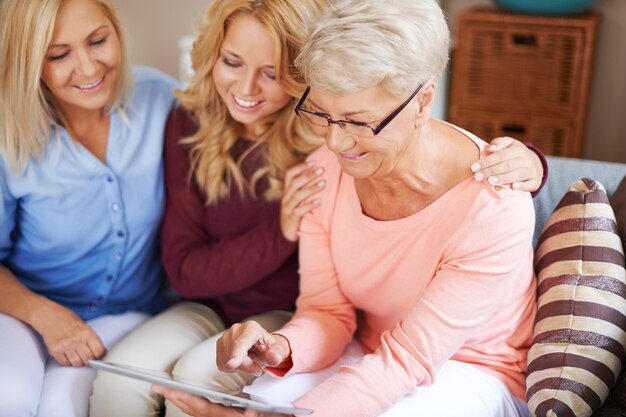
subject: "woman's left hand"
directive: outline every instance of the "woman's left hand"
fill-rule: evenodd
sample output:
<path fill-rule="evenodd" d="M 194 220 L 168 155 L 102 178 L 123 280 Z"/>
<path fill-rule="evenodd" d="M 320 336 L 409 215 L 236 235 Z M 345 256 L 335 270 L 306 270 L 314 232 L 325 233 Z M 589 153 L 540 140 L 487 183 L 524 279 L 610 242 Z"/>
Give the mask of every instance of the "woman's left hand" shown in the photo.
<path fill-rule="evenodd" d="M 156 385 L 152 385 L 152 391 L 161 395 L 178 407 L 184 413 L 194 417 L 286 417 L 282 414 L 265 413 L 250 409 L 244 410 L 240 408 L 223 406 L 223 405 L 211 402 L 205 398 L 195 395 Z"/>
<path fill-rule="evenodd" d="M 541 184 L 543 176 L 543 167 L 539 158 L 536 153 L 531 150 L 519 141 L 509 137 L 500 137 L 492 140 L 490 144 L 486 149 L 487 156 L 472 164 L 471 169 L 474 173 L 474 178 L 478 181 L 486 180 L 492 185 L 511 185 L 513 189 L 533 192 L 537 190 Z"/>

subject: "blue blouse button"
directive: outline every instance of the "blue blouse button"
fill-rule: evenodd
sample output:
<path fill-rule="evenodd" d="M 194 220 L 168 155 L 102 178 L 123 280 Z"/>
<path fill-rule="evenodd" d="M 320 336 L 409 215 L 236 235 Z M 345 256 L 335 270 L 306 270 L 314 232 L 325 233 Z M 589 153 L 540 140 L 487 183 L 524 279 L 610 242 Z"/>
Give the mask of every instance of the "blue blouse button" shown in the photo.
<path fill-rule="evenodd" d="M 121 210 L 121 206 L 117 203 L 113 203 L 111 207 L 114 212 L 119 212 Z"/>
<path fill-rule="evenodd" d="M 117 233 L 117 237 L 122 238 L 126 237 L 125 236 L 125 232 L 121 230 L 120 229 Z"/>
<path fill-rule="evenodd" d="M 111 175 L 107 175 L 106 180 L 108 181 L 106 182 L 112 183 L 114 179 L 113 178 Z"/>
<path fill-rule="evenodd" d="M 122 256 L 121 252 L 117 251 L 113 254 L 114 259 L 119 260 L 121 260 Z"/>

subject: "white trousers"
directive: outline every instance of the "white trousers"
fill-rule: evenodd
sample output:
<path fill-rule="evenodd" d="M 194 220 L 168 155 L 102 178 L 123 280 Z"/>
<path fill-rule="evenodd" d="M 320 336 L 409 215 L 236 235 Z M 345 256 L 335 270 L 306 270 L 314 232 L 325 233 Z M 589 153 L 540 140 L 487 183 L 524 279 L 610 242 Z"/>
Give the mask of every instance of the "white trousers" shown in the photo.
<path fill-rule="evenodd" d="M 60 365 L 50 356 L 40 336 L 28 325 L 10 316 L 0 313 L 0 417 L 86 417 L 88 413 L 88 402 L 96 372 L 93 368 L 87 366 L 78 368 Z M 103 316 L 87 322 L 101 339 L 106 347 L 110 348 L 130 330 L 149 318 L 147 314 L 136 312 L 130 312 L 125 314 Z"/>
<path fill-rule="evenodd" d="M 513 395 L 503 383 L 492 376 L 469 364 L 456 361 L 448 361 L 438 373 L 434 385 L 417 388 L 397 402 L 393 407 L 381 413 L 380 417 L 526 417 L 531 416 L 524 401 Z M 243 390 L 253 396 L 269 398 L 283 402 L 292 402 L 336 372 L 340 366 L 350 364 L 359 360 L 365 354 L 358 342 L 353 341 L 335 364 L 321 371 L 278 378 L 267 375 L 258 378 L 250 385 Z"/>
<path fill-rule="evenodd" d="M 241 389 L 255 379 L 252 375 L 245 373 L 224 373 L 218 370 L 216 364 L 216 342 L 225 330 L 224 325 L 218 315 L 209 308 L 197 303 L 183 302 L 174 306 L 143 324 L 116 345 L 106 356 L 107 361 L 140 367 L 171 372 L 177 376 L 200 382 L 220 385 L 232 389 Z M 166 417 L 182 417 L 186 415 L 171 403 L 163 401 L 162 397 L 151 392 L 149 383 L 101 371 L 94 382 L 93 394 L 90 403 L 90 417 L 148 417 L 159 416 L 164 408 Z M 280 311 L 274 311 L 248 318 L 259 322 L 268 331 L 276 330 L 289 320 L 291 313 Z"/>

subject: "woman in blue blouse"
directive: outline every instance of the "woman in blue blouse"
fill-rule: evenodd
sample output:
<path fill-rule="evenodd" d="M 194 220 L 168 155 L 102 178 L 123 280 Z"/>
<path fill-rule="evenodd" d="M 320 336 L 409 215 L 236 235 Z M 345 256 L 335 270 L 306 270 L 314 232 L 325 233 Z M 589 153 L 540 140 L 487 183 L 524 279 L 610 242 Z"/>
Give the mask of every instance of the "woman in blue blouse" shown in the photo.
<path fill-rule="evenodd" d="M 119 20 L 109 0 L 20 1 L 4 0 L 0 3 L 0 150 L 0 394 L 0 416 L 86 416 L 95 370 L 84 366 L 90 358 L 98 358 L 122 336 L 164 306 L 161 291 L 164 275 L 160 261 L 158 231 L 164 204 L 162 152 L 165 121 L 173 103 L 174 80 L 154 70 L 139 67 L 131 74 Z"/>

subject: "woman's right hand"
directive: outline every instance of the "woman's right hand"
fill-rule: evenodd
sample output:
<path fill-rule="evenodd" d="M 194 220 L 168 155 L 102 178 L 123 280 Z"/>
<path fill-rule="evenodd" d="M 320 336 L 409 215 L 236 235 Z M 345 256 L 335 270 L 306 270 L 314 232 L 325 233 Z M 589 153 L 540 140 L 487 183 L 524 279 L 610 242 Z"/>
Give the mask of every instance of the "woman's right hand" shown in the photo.
<path fill-rule="evenodd" d="M 155 393 L 162 395 L 166 399 L 170 401 L 184 413 L 193 417 L 210 417 L 214 416 L 227 417 L 240 417 L 244 416 L 244 411 L 240 408 L 223 406 L 223 405 L 211 402 L 206 398 L 169 388 L 156 385 L 152 385 L 151 390 Z"/>
<path fill-rule="evenodd" d="M 161 395 L 171 402 L 187 415 L 194 417 L 211 417 L 215 416 L 226 417 L 289 417 L 283 414 L 263 413 L 250 409 L 244 410 L 237 407 L 229 407 L 214 403 L 203 397 L 152 384 L 152 391 Z"/>
<path fill-rule="evenodd" d="M 320 200 L 310 198 L 315 194 L 320 192 L 327 182 L 319 177 L 323 174 L 323 168 L 315 165 L 315 161 L 310 160 L 292 167 L 287 171 L 285 179 L 285 188 L 281 202 L 280 219 L 280 224 L 281 230 L 286 239 L 293 242 L 298 240 L 297 234 L 301 219 L 308 212 L 320 204 Z"/>
<path fill-rule="evenodd" d="M 283 368 L 291 367 L 291 350 L 288 340 L 283 336 L 269 333 L 258 323 L 254 321 L 234 324 L 224 333 L 217 343 L 217 364 L 220 371 L 229 372 L 244 371 L 257 376 L 261 375 L 264 367 Z"/>
<path fill-rule="evenodd" d="M 51 356 L 61 365 L 78 367 L 87 365 L 87 360 L 101 358 L 106 351 L 104 345 L 94 330 L 72 311 L 56 303 L 49 301 L 36 313 L 32 325 L 41 336 Z"/>

